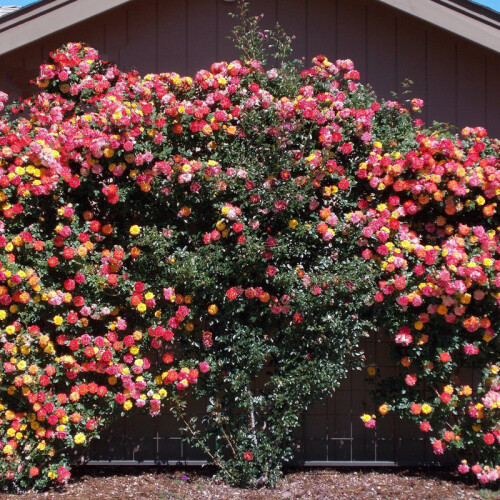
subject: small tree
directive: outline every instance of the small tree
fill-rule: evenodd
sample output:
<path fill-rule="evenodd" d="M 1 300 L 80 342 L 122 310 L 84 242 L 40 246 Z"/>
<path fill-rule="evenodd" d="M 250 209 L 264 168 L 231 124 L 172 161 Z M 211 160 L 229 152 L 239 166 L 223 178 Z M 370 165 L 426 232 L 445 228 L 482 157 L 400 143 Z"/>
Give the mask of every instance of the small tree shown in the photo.
<path fill-rule="evenodd" d="M 0 300 L 2 382 L 0 389 L 2 480 L 5 488 L 45 487 L 50 480 L 67 481 L 73 450 L 84 445 L 117 417 L 137 406 L 156 416 L 162 408 L 171 409 L 188 432 L 190 441 L 204 449 L 227 482 L 243 485 L 274 484 L 283 463 L 293 455 L 292 434 L 303 411 L 317 399 L 332 394 L 349 370 L 363 366 L 359 340 L 383 324 L 395 338 L 409 370 L 404 388 L 393 385 L 380 410 L 431 416 L 439 439 L 451 408 L 457 427 L 449 444 L 480 449 L 482 463 L 494 466 L 498 457 L 498 313 L 499 264 L 496 207 L 499 186 L 498 147 L 481 129 L 466 129 L 464 139 L 426 132 L 400 103 L 378 101 L 349 60 L 331 62 L 317 55 L 311 68 L 301 71 L 298 62 L 288 62 L 288 38 L 279 30 L 263 32 L 242 6 L 242 26 L 235 29 L 236 41 L 249 60 L 217 63 L 190 78 L 168 73 L 140 76 L 135 72 L 123 73 L 84 44 L 70 43 L 53 53 L 37 79 L 39 94 L 8 107 L 0 123 L 0 185 L 2 189 Z M 452 379 L 463 355 L 489 372 L 475 393 Z M 451 400 L 423 407 L 420 394 L 410 392 L 424 375 Z M 188 388 L 193 396 L 207 399 L 207 416 L 201 422 L 189 417 L 184 397 Z M 266 70 L 262 65 L 268 45 L 279 66 Z M 474 470 L 493 481 L 494 468 Z M 369 427 L 376 423 L 370 415 L 363 417 Z M 482 331 L 483 341 L 471 337 Z M 469 228 L 467 220 L 482 224 Z"/>

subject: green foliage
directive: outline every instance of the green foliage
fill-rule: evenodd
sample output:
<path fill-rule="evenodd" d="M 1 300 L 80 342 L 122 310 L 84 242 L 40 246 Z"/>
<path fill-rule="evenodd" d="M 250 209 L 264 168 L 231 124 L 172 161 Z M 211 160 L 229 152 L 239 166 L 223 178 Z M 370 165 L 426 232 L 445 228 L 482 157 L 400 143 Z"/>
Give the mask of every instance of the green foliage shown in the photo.
<path fill-rule="evenodd" d="M 404 105 L 417 112 L 422 102 L 379 102 L 371 89 L 361 84 L 352 61 L 315 57 L 309 70 L 290 60 L 290 39 L 280 28 L 262 31 L 243 3 L 234 36 L 245 61 L 219 62 L 189 78 L 172 73 L 141 76 L 101 61 L 95 49 L 73 42 L 51 54 L 51 62 L 40 66 L 39 95 L 7 107 L 0 123 L 1 232 L 0 237 L 0 354 L 2 383 L 0 387 L 1 481 L 5 489 L 41 488 L 53 481 L 66 482 L 74 454 L 116 418 L 137 406 L 155 417 L 169 408 L 183 426 L 189 442 L 203 449 L 226 482 L 248 486 L 275 485 L 283 464 L 294 455 L 292 432 L 313 402 L 332 394 L 349 372 L 364 366 L 359 340 L 381 327 L 394 339 L 405 379 L 385 382 L 379 394 L 381 415 L 392 409 L 422 425 L 422 416 L 432 421 L 436 454 L 448 447 L 480 455 L 471 470 L 484 482 L 498 479 L 498 346 L 500 265 L 496 205 L 499 195 L 498 143 L 487 138 L 484 129 L 464 129 L 462 140 L 447 132 L 425 130 Z M 461 365 L 484 371 L 481 383 L 472 389 L 458 380 Z M 207 402 L 206 417 L 196 419 L 189 415 L 186 393 Z M 362 416 L 368 428 L 375 426 L 375 416 Z M 265 69 L 266 54 L 279 66 Z M 425 378 L 432 390 L 430 395 L 419 385 Z"/>

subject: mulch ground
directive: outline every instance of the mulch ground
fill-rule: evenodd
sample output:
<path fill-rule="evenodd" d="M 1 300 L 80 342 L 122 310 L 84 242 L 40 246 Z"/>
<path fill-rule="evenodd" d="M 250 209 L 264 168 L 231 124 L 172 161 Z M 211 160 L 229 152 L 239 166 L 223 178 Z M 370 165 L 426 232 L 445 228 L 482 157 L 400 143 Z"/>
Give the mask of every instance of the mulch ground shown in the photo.
<path fill-rule="evenodd" d="M 73 479 L 63 487 L 38 494 L 26 493 L 15 495 L 0 494 L 0 500 L 65 499 L 92 500 L 96 499 L 117 500 L 147 499 L 162 500 L 215 499 L 264 499 L 268 500 L 287 499 L 382 499 L 423 500 L 500 499 L 500 492 L 465 483 L 455 472 L 426 469 L 305 469 L 288 471 L 275 489 L 244 490 L 231 487 L 214 481 L 209 473 L 194 469 L 151 468 L 85 467 L 75 471 Z"/>

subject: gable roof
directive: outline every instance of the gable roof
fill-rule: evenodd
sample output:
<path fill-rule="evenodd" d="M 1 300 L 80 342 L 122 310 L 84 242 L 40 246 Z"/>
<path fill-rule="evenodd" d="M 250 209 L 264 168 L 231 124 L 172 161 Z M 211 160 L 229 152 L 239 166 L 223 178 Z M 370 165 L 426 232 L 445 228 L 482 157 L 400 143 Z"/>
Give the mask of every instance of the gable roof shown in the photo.
<path fill-rule="evenodd" d="M 500 14 L 493 10 L 468 0 L 377 0 L 383 3 L 420 19 L 492 50 L 500 54 Z"/>
<path fill-rule="evenodd" d="M 0 55 L 4 54 L 56 32 L 134 0 L 39 0 L 39 1 L 0 17 Z M 375 0 L 450 32 L 500 53 L 500 14 L 492 10 L 468 0 Z"/>
<path fill-rule="evenodd" d="M 133 0 L 41 0 L 4 16 L 0 17 L 0 55 L 4 54 L 66 28 Z"/>

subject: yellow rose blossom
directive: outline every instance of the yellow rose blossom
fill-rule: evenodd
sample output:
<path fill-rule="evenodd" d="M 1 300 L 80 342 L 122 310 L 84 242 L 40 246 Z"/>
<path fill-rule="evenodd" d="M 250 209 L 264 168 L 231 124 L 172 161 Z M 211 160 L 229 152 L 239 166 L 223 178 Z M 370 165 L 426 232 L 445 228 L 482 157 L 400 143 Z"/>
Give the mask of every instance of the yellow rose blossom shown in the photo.
<path fill-rule="evenodd" d="M 212 304 L 208 306 L 208 312 L 210 315 L 214 315 L 217 314 L 218 310 L 218 309 L 217 305 L 213 304 Z"/>
<path fill-rule="evenodd" d="M 53 320 L 54 324 L 58 326 L 62 325 L 63 321 L 63 318 L 61 316 L 57 315 L 53 317 Z"/>
<path fill-rule="evenodd" d="M 180 384 L 182 387 L 187 388 L 189 386 L 189 382 L 185 379 L 181 381 L 177 384 Z"/>
<path fill-rule="evenodd" d="M 460 301 L 462 304 L 469 304 L 471 300 L 471 294 L 467 293 L 461 296 Z"/>
<path fill-rule="evenodd" d="M 141 230 L 141 228 L 137 225 L 132 225 L 129 230 L 129 233 L 134 236 L 136 236 L 140 234 Z"/>
<path fill-rule="evenodd" d="M 473 391 L 471 387 L 467 385 L 466 385 L 464 386 L 463 386 L 460 392 L 460 395 L 470 396 L 471 395 Z"/>
<path fill-rule="evenodd" d="M 127 400 L 123 405 L 124 410 L 128 411 L 132 408 L 133 404 L 130 400 Z"/>
<path fill-rule="evenodd" d="M 425 403 L 424 403 L 421 408 L 423 413 L 426 414 L 427 414 L 431 413 L 433 409 L 429 404 Z"/>

